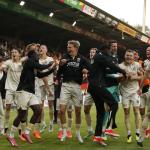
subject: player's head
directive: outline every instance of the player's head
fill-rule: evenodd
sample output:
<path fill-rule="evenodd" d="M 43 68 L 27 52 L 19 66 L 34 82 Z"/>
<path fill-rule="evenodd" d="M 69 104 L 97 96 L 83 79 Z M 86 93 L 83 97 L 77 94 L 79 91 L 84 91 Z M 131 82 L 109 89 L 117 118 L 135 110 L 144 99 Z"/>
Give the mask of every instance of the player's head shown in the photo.
<path fill-rule="evenodd" d="M 134 51 L 133 51 L 129 49 L 127 51 L 126 49 L 125 56 L 125 63 L 129 64 L 133 63 L 134 59 Z"/>
<path fill-rule="evenodd" d="M 35 43 L 30 43 L 32 44 L 28 44 L 26 47 L 25 52 L 26 56 L 29 52 L 36 52 L 37 54 L 37 50 L 39 45 Z"/>
<path fill-rule="evenodd" d="M 69 42 L 68 40 L 67 46 L 67 50 L 68 52 L 71 56 L 76 55 L 80 46 L 80 42 L 75 40 L 70 40 Z"/>
<path fill-rule="evenodd" d="M 90 54 L 90 59 L 94 59 L 93 58 L 96 54 L 98 50 L 97 48 L 91 48 L 90 51 L 89 56 Z"/>
<path fill-rule="evenodd" d="M 40 45 L 39 52 L 40 55 L 46 55 L 48 51 L 48 49 L 46 45 Z"/>
<path fill-rule="evenodd" d="M 18 48 L 13 48 L 11 51 L 11 57 L 13 60 L 17 60 L 20 59 L 20 50 L 16 49 Z"/>
<path fill-rule="evenodd" d="M 117 52 L 118 45 L 116 40 L 111 40 L 110 42 L 109 40 L 109 44 L 110 50 L 112 55 L 116 54 Z"/>
<path fill-rule="evenodd" d="M 134 50 L 134 60 L 137 61 L 138 61 L 140 57 L 139 54 L 138 50 Z"/>

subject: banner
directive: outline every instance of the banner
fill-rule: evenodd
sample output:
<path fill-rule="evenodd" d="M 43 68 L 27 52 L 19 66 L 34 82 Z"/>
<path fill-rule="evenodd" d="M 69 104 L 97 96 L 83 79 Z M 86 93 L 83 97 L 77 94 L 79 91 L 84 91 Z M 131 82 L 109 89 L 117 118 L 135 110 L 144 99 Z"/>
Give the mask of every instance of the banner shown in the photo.
<path fill-rule="evenodd" d="M 84 13 L 89 15 L 93 17 L 95 17 L 97 13 L 97 10 L 96 10 L 91 7 L 87 5 L 84 5 L 83 8 L 82 12 L 84 12 Z"/>
<path fill-rule="evenodd" d="M 135 37 L 137 32 L 136 31 L 121 23 L 118 23 L 117 28 L 117 29 L 121 30 L 121 31 L 126 33 L 134 37 Z"/>
<path fill-rule="evenodd" d="M 142 41 L 146 43 L 148 43 L 148 39 L 149 41 L 148 37 L 145 37 L 147 36 L 142 35 L 141 40 Z"/>
<path fill-rule="evenodd" d="M 83 7 L 85 4 L 77 0 L 59 0 L 59 1 L 68 5 L 81 11 L 83 10 Z"/>
<path fill-rule="evenodd" d="M 78 0 L 59 0 L 59 1 L 68 5 L 81 11 L 86 14 L 90 16 L 95 17 L 97 13 L 97 12 L 98 11 L 93 8 L 87 5 L 82 2 L 81 2 Z"/>
<path fill-rule="evenodd" d="M 100 19 L 100 20 L 105 18 L 106 17 L 103 13 L 99 12 L 98 11 L 96 18 Z"/>

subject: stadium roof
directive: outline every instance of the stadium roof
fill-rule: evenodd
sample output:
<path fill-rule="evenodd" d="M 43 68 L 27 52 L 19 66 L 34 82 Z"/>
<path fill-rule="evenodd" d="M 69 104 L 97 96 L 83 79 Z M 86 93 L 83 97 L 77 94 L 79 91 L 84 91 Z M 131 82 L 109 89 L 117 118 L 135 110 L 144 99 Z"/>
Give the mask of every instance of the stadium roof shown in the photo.
<path fill-rule="evenodd" d="M 2 29 L 7 29 L 9 35 L 14 31 L 20 33 L 20 36 L 24 36 L 24 39 L 29 35 L 31 39 L 36 39 L 35 35 L 39 36 L 40 35 L 45 39 L 52 40 L 54 44 L 58 41 L 68 40 L 69 38 L 74 39 L 72 38 L 78 39 L 78 38 L 90 47 L 99 45 L 99 44 L 109 40 L 114 39 L 118 41 L 120 46 L 135 49 L 143 49 L 150 44 L 150 37 L 138 31 L 134 28 L 111 15 L 92 5 L 82 0 L 78 1 L 79 0 L 26 0 L 26 4 L 24 6 L 20 6 L 18 0 L 0 0 L 0 14 L 1 18 L 8 18 L 3 20 L 1 24 L 1 28 L 0 33 L 7 31 Z M 54 13 L 52 17 L 48 17 L 50 13 Z M 32 34 L 26 34 L 30 32 L 32 32 Z"/>

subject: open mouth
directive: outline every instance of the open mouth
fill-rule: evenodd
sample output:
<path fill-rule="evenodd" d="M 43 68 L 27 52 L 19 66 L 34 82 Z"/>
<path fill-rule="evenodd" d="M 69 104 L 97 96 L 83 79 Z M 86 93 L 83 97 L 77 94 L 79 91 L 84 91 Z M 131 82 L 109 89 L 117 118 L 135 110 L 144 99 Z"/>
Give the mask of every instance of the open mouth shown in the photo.
<path fill-rule="evenodd" d="M 68 53 L 72 53 L 72 51 L 70 50 L 68 50 Z"/>

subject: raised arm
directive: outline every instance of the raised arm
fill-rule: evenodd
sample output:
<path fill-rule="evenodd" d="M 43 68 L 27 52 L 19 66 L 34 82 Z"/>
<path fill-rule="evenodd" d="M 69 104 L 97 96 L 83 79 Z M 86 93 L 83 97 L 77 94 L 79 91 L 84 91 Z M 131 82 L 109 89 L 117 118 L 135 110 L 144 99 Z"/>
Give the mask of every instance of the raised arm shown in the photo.
<path fill-rule="evenodd" d="M 108 67 L 116 72 L 122 73 L 126 78 L 126 74 L 125 70 L 121 69 L 119 66 L 114 63 L 104 55 L 103 54 L 99 54 L 95 56 L 94 61 L 97 61 L 98 62 L 100 67 L 102 66 L 107 67 Z"/>
<path fill-rule="evenodd" d="M 41 64 L 37 61 L 31 61 L 28 63 L 32 63 L 31 64 L 34 69 L 42 70 L 47 69 L 54 63 L 52 62 L 48 63 L 50 64 L 44 65 Z"/>

